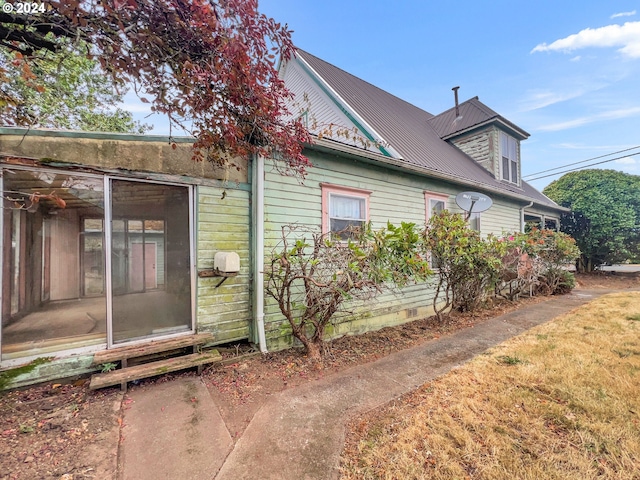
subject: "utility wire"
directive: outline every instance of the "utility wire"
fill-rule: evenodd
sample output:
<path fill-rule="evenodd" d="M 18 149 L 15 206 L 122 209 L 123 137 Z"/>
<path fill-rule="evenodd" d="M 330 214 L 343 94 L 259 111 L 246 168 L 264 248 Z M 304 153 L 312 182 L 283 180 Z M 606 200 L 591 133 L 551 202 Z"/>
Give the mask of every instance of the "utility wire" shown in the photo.
<path fill-rule="evenodd" d="M 523 179 L 545 173 L 565 168 L 571 166 L 595 160 L 613 155 L 635 149 L 640 148 L 640 145 L 618 151 L 603 155 L 572 163 L 550 169 L 537 172 L 523 176 Z"/>
<path fill-rule="evenodd" d="M 574 168 L 537 177 L 528 179 L 525 181 L 529 182 L 548 177 L 562 174 L 567 173 L 574 171 L 580 170 L 585 167 L 589 167 L 610 162 L 616 160 L 636 155 L 640 155 L 640 152 L 637 152 L 606 160 L 583 166 L 583 167 Z M 543 173 L 542 171 L 538 173 Z"/>

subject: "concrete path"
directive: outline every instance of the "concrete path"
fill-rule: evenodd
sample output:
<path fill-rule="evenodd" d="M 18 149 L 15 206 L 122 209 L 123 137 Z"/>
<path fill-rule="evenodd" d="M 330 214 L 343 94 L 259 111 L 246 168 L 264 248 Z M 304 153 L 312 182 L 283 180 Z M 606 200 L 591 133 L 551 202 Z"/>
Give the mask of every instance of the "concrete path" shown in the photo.
<path fill-rule="evenodd" d="M 169 382 L 132 389 L 123 402 L 124 416 L 119 459 L 120 471 L 119 480 L 171 479 L 210 480 L 223 464 L 233 445 L 231 437 L 206 387 L 200 377 L 177 379 Z"/>
<path fill-rule="evenodd" d="M 390 355 L 378 361 L 349 369 L 337 374 L 273 396 L 256 414 L 234 447 L 216 408 L 212 403 L 204 385 L 194 379 L 177 381 L 131 392 L 132 408 L 125 412 L 125 440 L 122 445 L 121 478 L 138 480 L 172 478 L 231 480 L 259 478 L 285 480 L 333 479 L 338 477 L 338 461 L 344 441 L 346 423 L 352 415 L 366 411 L 388 402 L 445 373 L 489 348 L 525 331 L 532 327 L 546 322 L 608 292 L 576 290 L 571 294 L 526 307 L 413 348 Z M 200 415 L 199 429 L 194 430 L 193 415 Z M 195 407 L 190 400 L 193 395 L 199 400 Z"/>

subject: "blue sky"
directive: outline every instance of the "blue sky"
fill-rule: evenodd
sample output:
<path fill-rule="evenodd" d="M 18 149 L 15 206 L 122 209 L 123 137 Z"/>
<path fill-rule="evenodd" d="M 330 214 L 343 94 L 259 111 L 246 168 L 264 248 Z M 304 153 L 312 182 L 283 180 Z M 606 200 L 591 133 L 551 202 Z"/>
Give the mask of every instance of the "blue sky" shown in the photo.
<path fill-rule="evenodd" d="M 460 101 L 476 96 L 487 105 L 531 134 L 530 138 L 522 143 L 522 174 L 526 175 L 640 145 L 640 2 L 589 0 L 579 2 L 537 0 L 533 1 L 446 1 L 308 0 L 260 0 L 259 10 L 294 29 L 293 40 L 298 47 L 436 115 L 454 105 L 452 87 L 460 85 Z M 602 159 L 625 157 L 599 166 L 640 175 L 640 155 L 626 157 L 623 153 Z M 530 182 L 540 190 L 553 180 L 556 176 Z M 167 133 L 158 121 L 158 128 L 151 133 Z M 639 148 L 625 153 L 640 153 Z"/>

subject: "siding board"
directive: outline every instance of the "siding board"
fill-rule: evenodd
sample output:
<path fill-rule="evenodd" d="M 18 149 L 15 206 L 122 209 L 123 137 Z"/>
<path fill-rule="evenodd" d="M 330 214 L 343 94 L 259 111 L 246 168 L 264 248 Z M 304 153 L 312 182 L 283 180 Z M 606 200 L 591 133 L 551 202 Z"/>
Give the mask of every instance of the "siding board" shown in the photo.
<path fill-rule="evenodd" d="M 215 336 L 215 344 L 249 338 L 252 315 L 250 292 L 250 193 L 248 188 L 226 190 L 226 195 L 222 199 L 222 189 L 213 187 L 198 187 L 197 194 L 198 225 L 197 232 L 197 265 L 199 269 L 212 267 L 215 253 L 221 251 L 235 251 L 240 257 L 241 270 L 238 276 L 227 279 L 221 286 L 216 288 L 220 278 L 197 278 L 197 330 L 210 332 Z"/>
<path fill-rule="evenodd" d="M 395 171 L 335 156 L 330 157 L 308 150 L 307 155 L 315 167 L 310 168 L 303 184 L 290 177 L 286 177 L 267 171 L 266 176 L 265 209 L 265 252 L 267 256 L 280 241 L 282 225 L 296 223 L 319 229 L 322 221 L 321 202 L 321 182 L 372 191 L 369 204 L 370 218 L 375 229 L 384 226 L 388 221 L 397 224 L 403 221 L 423 226 L 426 218 L 424 191 L 448 195 L 447 209 L 454 212 L 462 212 L 455 203 L 455 194 L 468 189 L 434 179 Z M 386 292 L 365 305 L 355 304 L 349 307 L 350 313 L 342 313 L 335 318 L 329 334 L 335 336 L 357 333 L 397 324 L 424 317 L 432 314 L 433 288 L 424 284 L 405 287 L 401 293 Z M 496 198 L 489 192 L 494 201 L 493 207 L 481 215 L 481 233 L 486 236 L 491 233 L 498 234 L 519 229 L 519 210 L 517 205 L 507 199 Z M 267 296 L 265 308 L 265 330 L 269 349 L 284 348 L 291 345 L 292 340 L 289 327 L 274 301 Z"/>

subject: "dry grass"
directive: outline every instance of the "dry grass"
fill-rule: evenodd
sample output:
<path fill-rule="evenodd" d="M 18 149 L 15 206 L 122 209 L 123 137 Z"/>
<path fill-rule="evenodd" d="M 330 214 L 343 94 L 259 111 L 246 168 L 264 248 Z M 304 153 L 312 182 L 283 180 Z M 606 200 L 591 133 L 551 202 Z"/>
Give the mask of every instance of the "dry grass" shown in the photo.
<path fill-rule="evenodd" d="M 593 478 L 640 479 L 640 292 L 629 292 L 603 297 L 567 315 L 507 342 L 378 412 L 373 412 L 353 422 L 342 462 L 343 479 L 369 478 L 374 479 L 589 479 Z"/>

